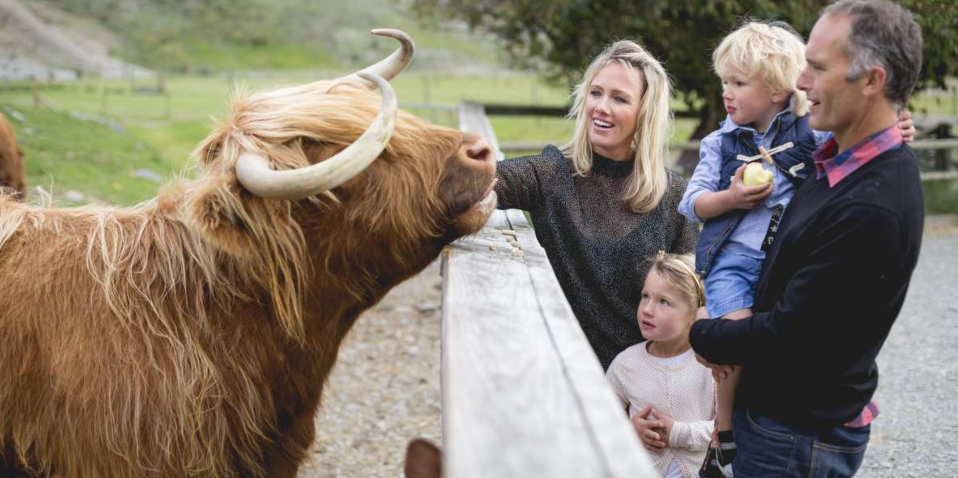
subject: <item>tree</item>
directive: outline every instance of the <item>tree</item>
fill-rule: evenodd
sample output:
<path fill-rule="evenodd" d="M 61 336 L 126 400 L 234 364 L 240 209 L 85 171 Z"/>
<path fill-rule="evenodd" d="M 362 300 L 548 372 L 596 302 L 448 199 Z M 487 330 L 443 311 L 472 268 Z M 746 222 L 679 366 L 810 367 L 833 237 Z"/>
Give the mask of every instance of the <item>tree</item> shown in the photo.
<path fill-rule="evenodd" d="M 551 80 L 571 84 L 578 80 L 592 58 L 613 40 L 629 38 L 635 39 L 666 65 L 680 97 L 700 121 L 691 138 L 700 138 L 715 128 L 724 115 L 720 93 L 720 83 L 711 70 L 711 53 L 721 39 L 747 18 L 786 21 L 806 38 L 826 0 L 483 0 L 411 0 L 412 8 L 424 19 L 457 19 L 467 21 L 471 28 L 487 31 L 498 37 L 511 60 L 519 67 L 535 69 Z M 924 34 L 924 60 L 920 86 L 936 85 L 943 88 L 946 78 L 958 73 L 958 3 L 953 0 L 899 0 L 915 14 Z"/>

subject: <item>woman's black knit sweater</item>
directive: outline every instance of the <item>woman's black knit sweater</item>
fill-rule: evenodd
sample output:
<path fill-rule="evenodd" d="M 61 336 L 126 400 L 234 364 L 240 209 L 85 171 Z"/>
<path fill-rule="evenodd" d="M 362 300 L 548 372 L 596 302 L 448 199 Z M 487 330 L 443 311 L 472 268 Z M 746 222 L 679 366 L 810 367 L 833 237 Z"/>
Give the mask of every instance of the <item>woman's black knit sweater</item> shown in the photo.
<path fill-rule="evenodd" d="M 529 211 L 538 240 L 547 253 L 553 269 L 573 310 L 593 349 L 606 369 L 620 351 L 643 340 L 637 324 L 636 313 L 647 268 L 641 266 L 642 261 L 660 250 L 676 253 L 694 252 L 698 236 L 698 228 L 677 212 L 678 204 L 686 188 L 687 180 L 668 170 L 668 187 L 658 206 L 651 213 L 637 214 L 631 211 L 622 199 L 626 181 L 633 169 L 633 161 L 618 162 L 594 154 L 592 171 L 586 176 L 576 176 L 569 160 L 555 147 L 549 145 L 540 154 L 500 162 L 497 173 L 499 181 L 496 187 L 500 209 L 516 208 Z"/>

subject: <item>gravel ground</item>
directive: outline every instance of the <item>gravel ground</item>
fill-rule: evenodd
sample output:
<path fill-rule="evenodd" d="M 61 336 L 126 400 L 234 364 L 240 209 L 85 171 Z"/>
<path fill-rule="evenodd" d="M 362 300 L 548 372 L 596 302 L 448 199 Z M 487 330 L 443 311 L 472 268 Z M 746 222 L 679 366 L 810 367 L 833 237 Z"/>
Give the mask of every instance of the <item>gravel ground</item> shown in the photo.
<path fill-rule="evenodd" d="M 302 470 L 299 478 L 354 477 L 401 477 L 405 443 L 417 435 L 441 442 L 439 376 L 441 279 L 437 263 L 392 291 L 376 308 L 366 313 L 358 322 L 340 352 L 339 361 L 325 391 L 322 411 L 317 418 L 317 435 L 313 462 Z M 958 477 L 958 347 L 958 228 L 951 223 L 946 227 L 938 225 L 927 230 L 920 259 L 903 310 L 879 358 L 881 381 L 876 397 L 882 413 L 873 425 L 872 438 L 859 476 L 867 478 Z"/>
<path fill-rule="evenodd" d="M 436 443 L 441 442 L 440 416 L 441 278 L 437 261 L 421 273 L 392 290 L 376 307 L 363 315 L 348 336 L 340 351 L 338 360 L 324 393 L 322 408 L 316 420 L 317 438 L 314 444 L 314 460 L 300 471 L 299 478 L 356 477 L 401 477 L 406 443 L 414 437 L 424 437 Z"/>
<path fill-rule="evenodd" d="M 859 476 L 869 478 L 958 477 L 958 347 L 958 235 L 953 231 L 938 235 L 926 234 L 919 261 L 903 309 L 878 359 L 880 370 L 880 383 L 875 399 L 882 412 L 872 425 L 872 438 Z"/>

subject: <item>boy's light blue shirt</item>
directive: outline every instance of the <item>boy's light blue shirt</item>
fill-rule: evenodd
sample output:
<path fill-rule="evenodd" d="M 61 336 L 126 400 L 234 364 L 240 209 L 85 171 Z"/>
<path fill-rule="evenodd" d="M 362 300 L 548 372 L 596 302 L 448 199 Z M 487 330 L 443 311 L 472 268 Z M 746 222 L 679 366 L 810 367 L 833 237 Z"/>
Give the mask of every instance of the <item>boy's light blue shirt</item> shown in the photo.
<path fill-rule="evenodd" d="M 696 222 L 705 222 L 695 214 L 694 206 L 696 201 L 701 194 L 718 191 L 722 157 L 721 152 L 722 134 L 734 131 L 739 128 L 753 132 L 756 143 L 770 150 L 775 132 L 767 130 L 765 135 L 759 134 L 752 126 L 741 126 L 734 123 L 728 116 L 718 130 L 714 131 L 700 142 L 700 160 L 694 171 L 678 209 L 681 214 Z M 748 211 L 729 238 L 723 250 L 763 260 L 765 254 L 761 249 L 771 218 L 773 207 L 779 204 L 786 207 L 795 191 L 795 185 L 779 170 L 775 168 L 773 179 L 773 192 L 764 200 L 763 207 L 757 206 Z M 828 132 L 813 131 L 817 147 L 833 135 Z M 791 112 L 791 104 L 785 109 L 779 112 L 770 124 L 774 124 L 775 120 L 783 113 Z"/>

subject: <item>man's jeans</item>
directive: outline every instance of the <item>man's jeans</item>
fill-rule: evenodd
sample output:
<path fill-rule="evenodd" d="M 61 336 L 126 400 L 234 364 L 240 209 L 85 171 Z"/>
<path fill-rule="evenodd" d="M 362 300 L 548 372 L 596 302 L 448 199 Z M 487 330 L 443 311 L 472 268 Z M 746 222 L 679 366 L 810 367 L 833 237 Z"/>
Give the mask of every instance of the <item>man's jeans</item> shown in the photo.
<path fill-rule="evenodd" d="M 734 415 L 734 434 L 738 449 L 732 466 L 736 478 L 768 477 L 811 478 L 830 477 L 828 478 L 852 477 L 861 465 L 870 434 L 870 426 L 851 428 L 842 426 L 821 430 L 799 430 L 767 417 L 750 412 L 743 408 L 736 408 Z"/>

